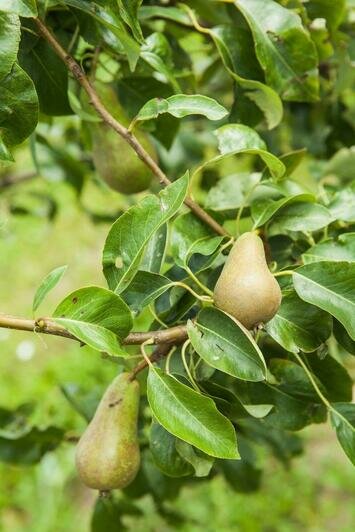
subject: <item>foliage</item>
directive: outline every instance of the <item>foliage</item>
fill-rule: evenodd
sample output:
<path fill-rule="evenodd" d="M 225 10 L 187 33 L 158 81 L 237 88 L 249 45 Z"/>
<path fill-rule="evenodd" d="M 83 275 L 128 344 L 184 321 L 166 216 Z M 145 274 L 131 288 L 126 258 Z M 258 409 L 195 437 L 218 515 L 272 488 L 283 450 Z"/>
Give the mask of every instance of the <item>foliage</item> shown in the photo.
<path fill-rule="evenodd" d="M 345 366 L 348 357 L 354 354 L 355 330 L 355 229 L 354 146 L 355 117 L 352 14 L 350 1 L 246 0 L 219 2 L 190 0 L 173 7 L 157 1 L 129 2 L 66 0 L 48 2 L 28 0 L 7 2 L 0 9 L 0 155 L 3 175 L 11 173 L 11 163 L 25 146 L 35 173 L 52 186 L 60 180 L 73 190 L 80 205 L 97 222 L 113 222 L 103 247 L 102 266 L 108 288 L 91 285 L 77 288 L 58 303 L 51 321 L 118 364 L 120 369 L 132 370 L 137 364 L 137 352 L 125 344 L 130 331 L 155 331 L 187 324 L 186 343 L 173 342 L 163 358 L 139 375 L 143 390 L 139 422 L 142 464 L 138 477 L 117 500 L 98 501 L 92 520 L 92 530 L 108 529 L 125 516 L 140 515 L 136 500 L 151 492 L 161 516 L 168 517 L 166 502 L 177 496 L 181 487 L 220 475 L 239 492 L 257 490 L 262 473 L 254 453 L 262 446 L 286 464 L 301 451 L 296 432 L 311 424 L 329 421 L 346 455 L 355 464 L 355 408 L 350 402 L 352 383 Z M 125 139 L 140 128 L 149 134 L 158 154 L 158 164 L 173 182 L 160 191 L 155 181 L 147 193 L 128 197 L 114 196 L 124 212 L 99 213 L 86 207 L 83 199 L 85 187 L 94 182 L 98 192 L 105 187 L 93 165 L 90 123 L 99 120 L 93 106 L 88 106 L 81 89 L 35 23 L 37 11 L 58 42 L 78 61 L 91 81 L 111 84 L 131 123 Z M 210 297 L 233 238 L 248 230 L 257 230 L 264 242 L 270 266 L 282 288 L 283 302 L 275 317 L 257 331 L 249 332 L 213 305 Z M 69 425 L 37 424 L 26 404 L 12 410 L 0 409 L 0 459 L 8 463 L 31 464 L 42 459 L 46 453 L 66 443 Z M 3 195 L 6 208 L 15 216 L 26 215 L 53 220 L 60 208 L 50 187 L 34 194 L 16 187 Z M 63 395 L 78 414 L 92 417 L 81 382 L 63 388 Z M 40 282 L 33 301 L 34 313 L 65 272 L 61 262 Z M 226 237 L 184 207 L 190 200 L 190 192 L 225 231 Z M 151 350 L 149 342 L 142 345 L 139 359 Z"/>

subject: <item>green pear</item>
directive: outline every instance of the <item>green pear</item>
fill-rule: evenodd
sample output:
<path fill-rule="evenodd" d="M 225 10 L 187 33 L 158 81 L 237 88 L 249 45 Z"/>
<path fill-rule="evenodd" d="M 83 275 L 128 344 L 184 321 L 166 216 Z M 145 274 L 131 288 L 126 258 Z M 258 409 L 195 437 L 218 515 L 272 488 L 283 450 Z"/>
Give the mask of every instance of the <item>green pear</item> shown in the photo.
<path fill-rule="evenodd" d="M 91 488 L 106 491 L 123 488 L 132 482 L 138 471 L 140 463 L 140 454 L 137 433 L 137 422 L 139 406 L 139 382 L 132 379 L 129 373 L 121 373 L 112 382 L 104 394 L 91 421 L 79 441 L 76 452 L 76 466 L 79 475 L 84 484 Z"/>
<path fill-rule="evenodd" d="M 262 240 L 255 233 L 247 232 L 238 238 L 228 257 L 214 290 L 214 301 L 216 306 L 235 318 L 248 329 L 251 329 L 259 324 L 268 322 L 276 314 L 281 302 L 281 290 L 275 278 L 270 272 L 266 261 L 264 248 Z"/>
<path fill-rule="evenodd" d="M 147 189 L 150 185 L 153 175 L 149 168 L 141 161 L 131 146 L 111 128 L 104 122 L 90 123 L 93 162 L 99 176 L 112 188 L 123 194 L 131 194 L 140 192 Z M 112 86 L 108 84 L 96 82 L 95 89 L 104 105 L 114 117 L 123 125 L 127 127 L 129 124 L 129 120 L 120 103 Z M 152 143 L 147 134 L 143 131 L 135 128 L 134 133 L 137 138 L 145 150 L 156 160 L 156 153 Z"/>

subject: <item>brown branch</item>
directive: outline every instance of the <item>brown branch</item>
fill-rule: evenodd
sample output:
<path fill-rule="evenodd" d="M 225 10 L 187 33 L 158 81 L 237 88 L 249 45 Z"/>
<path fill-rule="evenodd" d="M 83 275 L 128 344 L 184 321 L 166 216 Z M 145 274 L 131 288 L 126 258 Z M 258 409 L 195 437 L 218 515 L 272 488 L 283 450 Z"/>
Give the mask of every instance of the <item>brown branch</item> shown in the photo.
<path fill-rule="evenodd" d="M 82 341 L 73 335 L 60 325 L 48 318 L 42 318 L 33 320 L 0 314 L 0 328 L 6 328 L 16 330 L 42 333 L 72 339 L 80 342 Z M 186 325 L 179 325 L 166 329 L 143 332 L 131 332 L 122 342 L 123 345 L 139 345 L 151 338 L 153 345 L 165 344 L 169 346 L 180 343 L 187 338 L 187 330 Z"/>
<path fill-rule="evenodd" d="M 28 181 L 34 178 L 38 175 L 37 172 L 33 171 L 29 171 L 19 174 L 11 174 L 0 177 L 0 190 L 3 189 L 7 188 L 14 185 L 20 184 L 24 182 Z"/>
<path fill-rule="evenodd" d="M 62 60 L 66 64 L 68 69 L 87 93 L 94 108 L 103 121 L 124 139 L 131 146 L 138 156 L 150 169 L 159 180 L 161 185 L 168 186 L 171 182 L 155 161 L 143 147 L 135 136 L 112 116 L 101 102 L 95 90 L 79 65 L 67 52 L 60 44 L 41 20 L 37 18 L 34 20 L 42 36 L 51 46 L 56 53 Z M 228 235 L 227 231 L 196 203 L 188 196 L 184 202 L 198 218 L 208 225 L 216 232 L 221 235 Z"/>

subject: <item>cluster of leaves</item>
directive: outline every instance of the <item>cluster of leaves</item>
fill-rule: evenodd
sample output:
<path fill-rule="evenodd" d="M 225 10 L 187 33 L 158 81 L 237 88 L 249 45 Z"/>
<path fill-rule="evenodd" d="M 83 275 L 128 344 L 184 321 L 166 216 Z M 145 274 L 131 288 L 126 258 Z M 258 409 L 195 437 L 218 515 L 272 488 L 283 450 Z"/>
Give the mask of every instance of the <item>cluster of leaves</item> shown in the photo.
<path fill-rule="evenodd" d="M 325 422 L 328 415 L 346 454 L 355 463 L 355 407 L 350 404 L 352 382 L 343 364 L 345 352 L 355 355 L 355 210 L 354 155 L 355 103 L 352 88 L 355 76 L 351 60 L 354 47 L 349 8 L 345 0 L 241 0 L 221 2 L 191 0 L 173 7 L 162 2 L 61 0 L 48 2 L 23 0 L 0 6 L 0 159 L 5 163 L 13 160 L 14 147 L 31 135 L 29 142 L 36 172 L 44 176 L 48 163 L 60 169 L 66 180 L 80 193 L 86 178 L 93 173 L 85 130 L 78 125 L 98 118 L 82 106 L 77 86 L 47 42 L 39 36 L 33 18 L 40 14 L 57 38 L 91 74 L 113 84 L 134 126 L 139 122 L 154 139 L 162 168 L 176 181 L 159 193 L 145 195 L 118 217 L 110 229 L 103 250 L 103 270 L 108 287 L 86 287 L 69 294 L 56 308 L 52 318 L 90 347 L 121 359 L 123 367 L 134 366 L 123 341 L 143 314 L 147 317 L 147 330 L 155 330 L 186 322 L 189 342 L 173 348 L 166 359 L 149 368 L 141 416 L 142 470 L 114 509 L 100 501 L 93 520 L 93 528 L 113 515 L 139 511 L 127 500 L 151 492 L 163 514 L 163 500 L 171 498 L 185 482 L 221 473 L 235 490 L 251 491 L 259 486 L 261 474 L 254 450 L 263 445 L 285 464 L 302 449 L 296 432 L 310 424 Z M 181 210 L 189 187 L 211 215 L 235 235 L 252 228 L 262 235 L 273 270 L 278 272 L 284 298 L 277 314 L 255 337 L 207 301 L 204 293 L 212 291 L 232 241 L 216 234 L 192 213 Z M 32 463 L 58 444 L 65 431 L 50 426 L 43 432 L 33 426 L 17 432 L 5 427 L 0 434 L 0 458 L 17 462 L 18 450 L 35 442 L 33 454 L 25 453 L 27 463 Z M 61 267 L 47 276 L 35 296 L 34 311 L 65 271 Z M 85 418 L 91 417 L 80 390 L 65 389 L 65 395 Z M 64 143 L 52 143 L 49 126 L 63 115 L 69 116 L 63 127 Z M 11 424 L 20 413 L 1 412 L 5 425 Z"/>

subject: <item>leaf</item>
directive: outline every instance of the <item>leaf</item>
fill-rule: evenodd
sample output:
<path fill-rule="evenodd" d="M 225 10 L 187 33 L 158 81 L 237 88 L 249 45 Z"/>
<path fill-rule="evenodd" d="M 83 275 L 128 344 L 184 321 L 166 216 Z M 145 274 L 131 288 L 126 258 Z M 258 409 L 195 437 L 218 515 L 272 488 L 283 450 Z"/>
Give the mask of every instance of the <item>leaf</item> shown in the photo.
<path fill-rule="evenodd" d="M 328 208 L 335 220 L 339 220 L 347 222 L 355 222 L 355 182 L 352 185 L 337 192 L 328 207 Z"/>
<path fill-rule="evenodd" d="M 127 56 L 130 68 L 133 72 L 139 57 L 140 48 L 138 44 L 128 33 L 116 13 L 115 10 L 106 5 L 104 7 L 100 7 L 98 1 L 97 3 L 91 2 L 89 3 L 85 0 L 64 0 L 67 5 L 78 9 L 89 15 L 106 28 L 116 37 L 121 44 Z"/>
<path fill-rule="evenodd" d="M 302 203 L 290 204 L 280 210 L 274 219 L 277 229 L 281 233 L 285 231 L 316 231 L 328 225 L 333 221 L 333 217 L 327 208 L 319 204 L 306 202 Z"/>
<path fill-rule="evenodd" d="M 206 96 L 196 94 L 192 95 L 176 94 L 165 99 L 163 98 L 155 98 L 148 101 L 140 110 L 133 122 L 139 121 L 150 120 L 157 117 L 162 114 L 168 113 L 175 117 L 180 118 L 191 115 L 202 115 L 211 120 L 220 120 L 228 114 L 227 110 L 215 100 Z"/>
<path fill-rule="evenodd" d="M 303 266 L 295 270 L 293 274 L 293 281 L 295 289 L 301 299 L 318 307 L 328 312 L 341 322 L 353 340 L 355 339 L 355 263 L 321 261 L 323 262 L 314 263 Z"/>
<path fill-rule="evenodd" d="M 225 67 L 229 73 L 242 88 L 246 95 L 263 113 L 269 129 L 276 127 L 281 121 L 283 112 L 282 103 L 278 95 L 272 88 L 257 80 L 251 79 L 252 75 L 249 68 L 251 62 L 243 57 L 243 52 L 250 57 L 250 48 L 244 44 L 241 28 L 236 28 L 231 25 L 224 25 L 210 29 L 204 28 L 204 32 L 207 32 L 212 38 L 216 46 Z M 243 70 L 243 61 L 246 68 Z"/>
<path fill-rule="evenodd" d="M 334 403 L 330 411 L 330 415 L 333 426 L 335 428 L 338 439 L 345 453 L 355 466 L 355 405 L 347 403 Z"/>
<path fill-rule="evenodd" d="M 21 30 L 19 17 L 13 14 L 9 14 L 0 12 L 0 82 L 11 70 L 16 60 L 21 36 Z"/>
<path fill-rule="evenodd" d="M 298 150 L 294 150 L 287 153 L 279 157 L 279 158 L 285 166 L 284 178 L 290 176 L 296 169 L 302 161 L 307 153 L 307 149 L 300 149 Z M 263 174 L 263 181 L 271 177 L 271 176 L 267 168 Z"/>
<path fill-rule="evenodd" d="M 263 381 L 266 377 L 266 365 L 262 354 L 260 350 L 249 333 L 243 326 L 223 312 L 215 308 L 203 308 L 199 313 L 195 323 L 188 321 L 188 334 L 193 347 L 203 360 L 213 367 L 233 376 L 243 380 L 256 381 Z"/>
<path fill-rule="evenodd" d="M 276 178 L 280 178 L 284 174 L 285 168 L 283 164 L 278 158 L 267 151 L 265 143 L 255 131 L 247 126 L 240 124 L 228 124 L 216 130 L 215 133 L 218 139 L 219 149 L 221 155 L 204 164 L 208 164 L 219 160 L 225 156 L 234 155 L 239 153 L 256 154 L 262 159 L 269 169 L 271 174 Z"/>
<path fill-rule="evenodd" d="M 301 366 L 293 361 L 284 359 L 273 358 L 270 360 L 269 367 L 270 371 L 277 380 L 277 386 L 279 390 L 299 399 L 319 403 L 320 401 L 319 397 L 315 391 L 314 388 L 305 372 Z M 323 386 L 314 375 L 314 378 L 322 393 L 326 392 L 325 391 Z"/>
<path fill-rule="evenodd" d="M 187 14 L 177 7 L 168 7 L 155 5 L 153 6 L 141 6 L 139 9 L 139 19 L 142 21 L 148 20 L 152 18 L 163 18 L 174 21 L 187 26 L 191 26 L 192 24 Z"/>
<path fill-rule="evenodd" d="M 333 32 L 339 25 L 344 17 L 346 10 L 346 0 L 309 0 L 305 5 L 306 8 L 309 15 L 312 19 L 321 18 L 326 19 L 327 25 Z"/>
<path fill-rule="evenodd" d="M 353 355 L 355 355 L 355 341 L 350 338 L 342 324 L 337 321 L 338 320 L 333 320 L 333 333 L 338 343 L 349 353 Z"/>
<path fill-rule="evenodd" d="M 37 29 L 31 20 L 25 22 L 25 28 L 29 31 L 24 31 L 20 46 L 19 57 L 19 62 L 21 66 L 27 73 L 30 77 L 35 85 L 41 111 L 50 116 L 59 116 L 72 114 L 72 110 L 69 104 L 68 95 L 68 69 L 52 48 L 43 38 L 39 38 L 33 34 Z M 64 31 L 58 30 L 55 35 L 58 40 L 66 44 L 68 37 Z"/>
<path fill-rule="evenodd" d="M 273 200 L 269 199 L 267 200 L 255 201 L 251 206 L 251 214 L 254 221 L 254 229 L 263 225 L 271 219 L 280 210 L 286 206 L 293 203 L 306 202 L 311 202 L 315 199 L 313 195 L 309 194 L 298 194 L 292 196 L 284 197 L 278 200 Z"/>
<path fill-rule="evenodd" d="M 327 313 L 314 306 L 304 302 L 297 296 L 296 292 L 293 291 L 284 293 L 280 307 L 274 318 L 265 325 L 266 329 L 272 338 L 288 351 L 296 353 L 300 351 L 311 352 L 315 350 L 327 340 L 331 333 L 332 327 L 332 319 Z"/>
<path fill-rule="evenodd" d="M 142 42 L 144 40 L 141 28 L 138 19 L 138 9 L 143 0 L 117 0 L 118 5 L 120 13 L 123 19 L 130 27 L 135 38 L 138 42 Z"/>
<path fill-rule="evenodd" d="M 188 184 L 188 172 L 183 177 L 173 183 L 160 192 L 158 196 L 148 195 L 139 203 L 129 209 L 114 223 L 109 232 L 105 244 L 103 254 L 103 271 L 110 289 L 119 292 L 125 289 L 130 283 L 138 270 L 141 258 L 145 247 L 157 229 L 165 223 L 178 211 L 186 196 Z"/>
<path fill-rule="evenodd" d="M 160 424 L 172 434 L 196 447 L 209 455 L 221 458 L 229 458 L 234 459 L 238 458 L 237 444 L 234 429 L 229 420 L 219 413 L 212 400 L 200 394 L 178 381 L 174 377 L 164 374 L 161 369 L 150 366 L 147 384 L 147 394 L 149 403 L 153 413 Z"/>
<path fill-rule="evenodd" d="M 190 259 L 194 253 L 207 256 L 207 260 L 203 257 L 198 262 L 197 271 L 209 266 L 210 259 L 214 258 L 213 254 L 216 250 L 222 241 L 224 237 L 216 237 L 214 232 L 205 224 L 190 212 L 178 216 L 174 221 L 171 232 L 171 252 L 176 264 L 182 268 L 186 268 L 189 264 Z"/>
<path fill-rule="evenodd" d="M 64 265 L 53 270 L 45 277 L 36 291 L 33 301 L 32 310 L 34 312 L 36 311 L 43 300 L 48 293 L 50 291 L 56 286 L 61 279 L 67 269 L 67 265 Z"/>
<path fill-rule="evenodd" d="M 37 16 L 36 0 L 2 0 L 1 11 L 10 13 L 14 13 L 22 17 L 33 17 Z"/>
<path fill-rule="evenodd" d="M 176 442 L 178 441 L 171 433 L 164 429 L 160 424 L 153 420 L 150 432 L 150 448 L 155 465 L 166 475 L 172 477 L 179 477 L 192 475 L 193 471 L 192 466 L 176 451 Z"/>
<path fill-rule="evenodd" d="M 6 463 L 26 465 L 31 465 L 40 461 L 44 454 L 53 450 L 62 442 L 64 435 L 64 431 L 58 427 L 48 426 L 47 428 L 41 429 L 34 427 L 28 427 L 24 430 L 18 433 L 13 434 L 0 430 L 0 460 Z"/>
<path fill-rule="evenodd" d="M 324 394 L 329 401 L 334 402 L 351 402 L 352 398 L 352 394 L 353 382 L 351 377 L 343 365 L 335 359 L 328 353 L 323 359 L 318 356 L 311 356 L 307 357 L 307 361 L 312 371 L 322 384 L 325 390 Z"/>
<path fill-rule="evenodd" d="M 5 144 L 0 135 L 0 161 L 8 162 L 12 162 L 15 160 L 14 159 L 11 153 Z"/>
<path fill-rule="evenodd" d="M 124 356 L 128 356 L 120 347 L 117 338 L 124 338 L 128 334 L 132 327 L 132 317 L 129 309 L 124 301 L 117 295 L 101 287 L 89 286 L 75 291 L 68 295 L 58 306 L 53 315 L 54 320 L 68 330 L 75 336 L 95 349 L 105 351 L 113 355 Z"/>
<path fill-rule="evenodd" d="M 239 447 L 241 456 L 241 460 L 236 461 L 224 460 L 218 464 L 226 480 L 231 488 L 238 493 L 250 493 L 256 491 L 260 486 L 262 472 L 263 471 L 256 466 L 257 458 L 252 448 L 244 437 L 239 437 Z"/>
<path fill-rule="evenodd" d="M 133 280 L 125 290 L 121 294 L 122 297 L 126 302 L 132 311 L 139 312 L 146 306 L 150 304 L 172 286 L 172 281 L 164 276 L 150 272 L 142 271 L 138 271 Z"/>
<path fill-rule="evenodd" d="M 164 77 L 171 86 L 175 93 L 181 92 L 181 88 L 179 83 L 176 78 L 174 65 L 172 56 L 173 56 L 171 47 L 169 42 L 163 33 L 156 32 L 151 34 L 146 39 L 144 44 L 141 49 L 140 57 L 150 65 L 150 67 Z"/>
<path fill-rule="evenodd" d="M 163 224 L 165 225 L 160 226 L 150 239 L 145 250 L 143 258 L 140 266 L 142 270 L 148 271 L 154 273 L 160 273 L 161 268 L 165 258 L 165 254 L 167 242 L 167 224 Z"/>
<path fill-rule="evenodd" d="M 0 105 L 0 128 L 2 131 L 2 137 L 6 145 L 14 145 L 19 144 L 25 140 L 32 132 L 37 125 L 38 117 L 38 102 L 36 92 L 32 81 L 23 69 L 15 63 L 10 73 L 0 80 L 0 90 L 1 94 Z"/>
<path fill-rule="evenodd" d="M 301 101 L 312 102 L 318 99 L 319 86 L 316 48 L 302 24 L 300 17 L 294 11 L 285 8 L 272 0 L 235 0 L 234 3 L 244 16 L 253 34 L 256 54 L 263 70 L 268 84 L 280 94 L 283 99 L 291 101 Z"/>
<path fill-rule="evenodd" d="M 216 211 L 222 211 L 236 209 L 243 205 L 248 206 L 247 196 L 251 190 L 261 179 L 261 174 L 255 172 L 253 173 L 237 173 L 226 176 L 220 179 L 215 186 L 209 189 L 205 203 L 206 208 Z"/>
<path fill-rule="evenodd" d="M 336 240 L 331 238 L 322 241 L 311 247 L 304 253 L 302 255 L 303 263 L 308 264 L 313 262 L 328 261 L 344 261 L 355 262 L 355 233 L 347 233 L 339 235 Z"/>
<path fill-rule="evenodd" d="M 194 470 L 196 477 L 204 477 L 208 476 L 210 472 L 214 462 L 214 458 L 200 451 L 184 441 L 180 440 L 176 440 L 176 447 L 177 451 L 181 457 L 185 459 L 187 463 L 191 464 Z"/>

